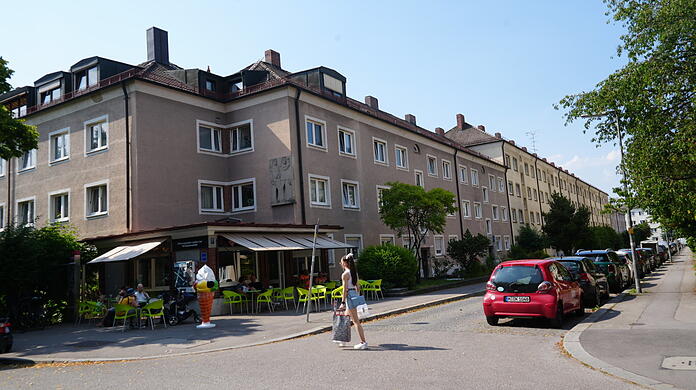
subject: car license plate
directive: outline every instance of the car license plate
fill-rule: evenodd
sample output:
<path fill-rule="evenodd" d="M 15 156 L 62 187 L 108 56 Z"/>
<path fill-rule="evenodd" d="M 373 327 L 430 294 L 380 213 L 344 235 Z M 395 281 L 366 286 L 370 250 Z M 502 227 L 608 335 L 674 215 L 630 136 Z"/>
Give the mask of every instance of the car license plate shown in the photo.
<path fill-rule="evenodd" d="M 505 302 L 516 302 L 525 303 L 530 302 L 530 297 L 528 296 L 505 296 L 504 299 Z"/>

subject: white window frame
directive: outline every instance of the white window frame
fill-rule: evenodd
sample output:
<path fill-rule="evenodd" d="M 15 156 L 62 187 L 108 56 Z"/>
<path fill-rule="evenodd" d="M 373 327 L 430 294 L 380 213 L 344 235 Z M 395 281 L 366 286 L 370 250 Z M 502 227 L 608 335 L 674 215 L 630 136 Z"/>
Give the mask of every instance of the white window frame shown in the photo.
<path fill-rule="evenodd" d="M 32 197 L 27 197 L 15 200 L 15 214 L 14 219 L 19 226 L 19 207 L 20 203 L 32 201 L 32 220 L 25 224 L 20 226 L 34 226 L 34 222 L 36 219 L 36 196 L 30 196 Z"/>
<path fill-rule="evenodd" d="M 83 133 L 84 141 L 84 156 L 88 156 L 107 151 L 109 148 L 110 141 L 109 120 L 109 115 L 104 115 L 99 117 L 88 120 L 83 123 L 84 127 Z M 90 126 L 96 125 L 101 124 L 102 126 L 101 131 L 104 131 L 106 134 L 106 145 L 101 145 L 94 149 L 90 149 L 91 145 L 91 131 Z M 198 137 L 198 130 L 196 130 L 196 136 Z M 197 137 L 197 142 L 198 144 L 198 139 Z M 98 138 L 101 140 L 101 137 Z"/>
<path fill-rule="evenodd" d="M 414 184 L 419 186 L 422 187 L 420 188 L 425 188 L 424 178 L 423 171 L 418 170 L 414 170 Z M 421 184 L 419 185 L 418 182 L 418 177 L 420 177 L 420 180 Z"/>
<path fill-rule="evenodd" d="M 482 193 L 482 197 L 483 203 L 489 203 L 490 199 L 490 195 L 489 190 L 487 187 L 483 186 L 481 187 Z"/>
<path fill-rule="evenodd" d="M 504 181 L 505 180 L 501 177 L 497 177 L 498 185 L 498 192 L 503 193 L 507 192 L 506 191 L 506 187 Z"/>
<path fill-rule="evenodd" d="M 376 185 L 377 206 L 377 210 L 379 213 L 380 209 L 380 203 L 381 199 L 380 194 L 381 190 L 389 189 L 391 188 L 390 186 L 380 185 Z"/>
<path fill-rule="evenodd" d="M 409 249 L 410 245 L 412 242 L 414 238 L 412 235 L 402 235 L 401 240 L 402 238 L 402 247 Z"/>
<path fill-rule="evenodd" d="M 374 137 L 372 139 L 372 149 L 373 159 L 374 163 L 380 165 L 389 166 L 388 151 L 388 144 L 386 140 Z M 379 144 L 383 145 L 383 151 L 384 161 L 378 160 L 377 155 L 375 148 L 375 144 Z"/>
<path fill-rule="evenodd" d="M 436 257 L 442 257 L 444 256 L 445 248 L 445 240 L 443 235 L 434 235 L 433 238 L 433 247 L 434 253 Z M 440 249 L 438 254 L 438 247 L 437 242 L 439 238 L 441 245 Z"/>
<path fill-rule="evenodd" d="M 474 218 L 479 220 L 483 218 L 482 208 L 482 204 L 479 202 L 475 202 L 473 203 L 474 209 Z"/>
<path fill-rule="evenodd" d="M 458 235 L 454 234 L 456 235 L 449 235 L 448 237 L 448 241 L 447 241 L 448 243 L 453 240 L 457 241 L 458 239 Z"/>
<path fill-rule="evenodd" d="M 326 137 L 326 122 L 320 119 L 305 115 L 305 125 L 304 130 L 306 142 L 306 146 L 309 148 L 325 151 L 328 151 L 328 141 Z M 315 143 L 310 143 L 308 135 L 307 123 L 317 124 L 321 126 L 321 134 L 323 142 L 323 145 L 319 145 Z M 313 138 L 316 138 L 314 134 L 316 134 L 313 125 Z"/>
<path fill-rule="evenodd" d="M 499 214 L 500 210 L 498 205 L 492 205 L 491 209 L 492 211 L 492 218 L 494 221 L 498 221 L 500 219 L 500 215 Z"/>
<path fill-rule="evenodd" d="M 391 245 L 395 245 L 395 235 L 393 234 L 380 234 L 379 237 L 380 245 L 384 245 L 388 239 Z"/>
<path fill-rule="evenodd" d="M 496 246 L 496 250 L 499 252 L 503 250 L 502 248 L 503 248 L 502 242 L 502 238 L 500 235 L 496 235 L 495 238 Z"/>
<path fill-rule="evenodd" d="M 83 190 L 84 198 L 84 215 L 86 220 L 108 216 L 109 214 L 109 207 L 110 203 L 109 188 L 110 187 L 108 179 L 90 183 L 84 185 L 84 192 Z M 106 211 L 100 211 L 96 213 L 92 214 L 88 214 L 88 207 L 89 203 L 88 190 L 94 187 L 98 187 L 100 186 L 106 186 L 105 192 L 106 204 Z"/>
<path fill-rule="evenodd" d="M 342 205 L 344 210 L 359 211 L 361 207 L 360 204 L 360 186 L 359 182 L 345 179 L 341 179 L 341 193 Z M 344 184 L 353 185 L 355 186 L 355 199 L 356 203 L 354 206 L 346 205 L 345 200 L 344 188 Z"/>
<path fill-rule="evenodd" d="M 508 193 L 510 196 L 514 196 L 514 183 L 510 180 L 508 180 Z"/>
<path fill-rule="evenodd" d="M 339 155 L 342 156 L 352 158 L 357 158 L 357 144 L 356 132 L 353 130 L 339 125 L 337 128 L 337 147 Z M 352 153 L 345 152 L 340 150 L 341 148 L 341 143 L 342 133 L 350 134 L 350 146 Z"/>
<path fill-rule="evenodd" d="M 501 206 L 500 211 L 501 209 L 501 220 L 504 221 L 508 221 L 508 211 L 506 206 Z"/>
<path fill-rule="evenodd" d="M 471 185 L 475 187 L 478 187 L 479 185 L 479 179 L 478 170 L 476 169 L 470 168 L 471 180 Z"/>
<path fill-rule="evenodd" d="M 344 234 L 344 243 L 345 241 L 347 244 L 347 240 L 352 238 L 355 239 L 355 238 L 359 238 L 360 242 L 357 252 L 359 253 L 355 254 L 355 255 L 359 256 L 360 252 L 362 252 L 364 245 L 363 235 L 361 234 Z M 348 251 L 348 249 L 346 249 L 346 254 Z"/>
<path fill-rule="evenodd" d="M 230 182 L 229 183 L 232 192 L 231 197 L 231 208 L 233 213 L 250 212 L 255 212 L 257 208 L 257 196 L 256 181 L 255 177 L 253 178 L 249 178 L 237 180 Z M 241 187 L 248 184 L 252 184 L 254 205 L 250 206 L 235 208 L 234 201 L 235 192 L 240 190 L 240 202 L 241 200 Z M 223 206 L 224 204 L 224 186 L 223 188 Z"/>
<path fill-rule="evenodd" d="M 71 200 L 71 192 L 69 188 L 64 189 L 48 192 L 48 201 L 49 221 L 53 223 L 56 222 L 66 222 L 70 220 Z M 54 220 L 54 205 L 53 198 L 57 196 L 62 196 L 67 194 L 67 203 L 66 201 L 67 213 L 68 215 Z"/>
<path fill-rule="evenodd" d="M 518 209 L 518 217 L 519 223 L 523 224 L 525 223 L 524 212 L 522 209 Z"/>
<path fill-rule="evenodd" d="M 538 193 L 536 189 L 533 189 L 533 198 L 536 202 L 538 199 Z"/>
<path fill-rule="evenodd" d="M 48 166 L 56 164 L 70 159 L 70 153 L 71 155 L 70 146 L 70 127 L 61 129 L 48 133 Z M 57 137 L 65 135 L 65 139 L 66 145 L 65 147 L 66 151 L 66 155 L 59 158 L 55 159 L 53 154 L 54 148 L 53 141 L 54 137 Z"/>
<path fill-rule="evenodd" d="M 471 219 L 472 216 L 471 203 L 469 200 L 462 200 L 462 217 L 465 218 Z"/>
<path fill-rule="evenodd" d="M 398 169 L 407 171 L 409 170 L 408 157 L 408 148 L 404 146 L 396 144 L 394 150 L 395 154 L 395 167 Z M 399 151 L 403 151 L 403 155 L 402 159 L 403 165 L 399 165 L 397 156 L 398 156 Z"/>
<path fill-rule="evenodd" d="M 521 185 L 519 183 L 515 183 L 515 193 L 517 197 L 522 197 L 521 189 Z"/>
<path fill-rule="evenodd" d="M 506 235 L 503 236 L 504 244 L 504 249 L 506 250 L 510 250 L 510 236 Z"/>
<path fill-rule="evenodd" d="M 513 208 L 511 208 L 511 220 L 513 223 L 517 223 L 518 220 L 517 215 L 517 209 Z"/>
<path fill-rule="evenodd" d="M 255 143 L 254 130 L 253 119 L 249 119 L 221 127 L 230 129 L 229 139 L 230 145 L 230 155 L 238 155 L 243 154 L 250 153 L 255 151 Z M 249 125 L 251 141 L 251 145 L 250 148 L 241 149 L 235 150 L 233 148 L 233 137 L 235 130 L 247 124 Z"/>
<path fill-rule="evenodd" d="M 490 174 L 488 175 L 489 183 L 489 190 L 492 192 L 496 192 L 496 179 L 495 175 Z"/>
<path fill-rule="evenodd" d="M 310 207 L 317 208 L 331 208 L 331 194 L 330 177 L 313 174 L 309 173 L 308 176 L 308 187 L 309 199 Z M 316 202 L 311 200 L 311 183 L 312 179 L 317 180 L 326 181 L 325 190 L 325 195 L 326 201 L 325 203 L 321 203 L 317 201 Z"/>
<path fill-rule="evenodd" d="M 513 171 L 518 172 L 518 162 L 516 158 L 514 157 L 512 157 L 512 167 Z"/>
<path fill-rule="evenodd" d="M 199 214 L 206 215 L 219 215 L 225 213 L 224 188 L 229 183 L 217 181 L 203 180 L 198 180 L 198 202 Z M 222 192 L 221 191 L 221 196 L 219 208 L 212 208 L 208 209 L 203 207 L 202 202 L 202 186 L 213 187 L 213 205 L 214 207 L 216 202 L 215 197 L 215 187 L 220 187 Z"/>
<path fill-rule="evenodd" d="M 434 177 L 438 177 L 438 168 L 437 157 L 433 155 L 427 154 L 426 155 L 426 169 L 428 176 Z M 432 159 L 434 162 L 433 166 L 432 164 L 433 170 L 433 172 L 431 172 L 431 167 L 430 163 Z"/>
<path fill-rule="evenodd" d="M 459 180 L 460 184 L 468 185 L 469 181 L 468 176 L 468 171 L 467 167 L 463 165 L 459 165 Z"/>
<path fill-rule="evenodd" d="M 28 151 L 25 153 L 30 153 L 32 157 L 31 158 L 32 165 L 20 169 L 20 167 L 21 161 L 24 155 L 21 155 L 23 156 L 17 158 L 17 174 L 19 174 L 35 170 L 37 165 L 37 161 L 38 149 L 33 149 Z"/>
<path fill-rule="evenodd" d="M 451 169 L 452 169 L 452 165 L 450 161 L 442 159 L 441 161 L 442 163 L 443 180 L 452 180 Z"/>
<path fill-rule="evenodd" d="M 485 220 L 485 224 L 486 234 L 488 235 L 492 235 L 492 223 L 491 219 L 487 218 Z"/>

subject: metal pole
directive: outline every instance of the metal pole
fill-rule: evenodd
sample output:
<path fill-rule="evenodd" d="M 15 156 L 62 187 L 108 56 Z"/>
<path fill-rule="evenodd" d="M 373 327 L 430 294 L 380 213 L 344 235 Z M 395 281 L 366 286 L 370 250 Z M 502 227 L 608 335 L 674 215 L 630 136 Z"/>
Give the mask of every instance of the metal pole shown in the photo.
<path fill-rule="evenodd" d="M 313 278 L 315 259 L 316 240 L 317 238 L 319 223 L 319 218 L 315 225 L 314 230 L 312 251 L 310 273 L 309 287 L 308 294 L 308 301 L 306 306 L 307 310 L 306 317 L 306 322 L 308 323 L 310 322 L 309 317 L 311 311 L 312 299 Z"/>

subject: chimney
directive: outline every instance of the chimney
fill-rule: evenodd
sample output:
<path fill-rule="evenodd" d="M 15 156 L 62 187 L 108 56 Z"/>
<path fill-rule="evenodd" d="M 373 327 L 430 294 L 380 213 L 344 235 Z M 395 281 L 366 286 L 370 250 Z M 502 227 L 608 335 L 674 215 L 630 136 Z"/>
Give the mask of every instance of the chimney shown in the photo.
<path fill-rule="evenodd" d="M 509 140 L 509 143 L 514 146 L 515 145 L 515 141 L 513 140 Z"/>
<path fill-rule="evenodd" d="M 457 114 L 456 116 L 457 124 L 456 128 L 459 130 L 463 130 L 464 128 L 465 122 L 465 118 L 463 114 Z"/>
<path fill-rule="evenodd" d="M 379 109 L 378 103 L 378 99 L 372 96 L 366 96 L 365 99 L 365 103 L 370 107 L 377 110 Z"/>
<path fill-rule="evenodd" d="M 550 165 L 554 167 L 556 167 L 555 163 L 554 162 L 550 162 Z"/>
<path fill-rule="evenodd" d="M 416 118 L 414 115 L 410 114 L 406 114 L 404 118 L 406 121 L 414 125 L 416 125 Z"/>
<path fill-rule="evenodd" d="M 479 125 L 478 124 L 477 129 L 483 132 L 487 131 L 485 130 L 485 126 L 483 125 Z"/>
<path fill-rule="evenodd" d="M 269 63 L 279 68 L 281 68 L 280 55 L 281 54 L 271 49 L 269 49 L 265 51 L 265 62 Z"/>
<path fill-rule="evenodd" d="M 501 133 L 497 132 L 495 134 L 495 138 L 500 139 L 502 138 Z"/>
<path fill-rule="evenodd" d="M 168 46 L 168 35 L 167 31 L 154 27 L 152 27 L 146 31 L 147 45 L 147 57 L 148 61 L 154 61 L 160 64 L 169 65 Z"/>
<path fill-rule="evenodd" d="M 547 158 L 543 158 L 541 159 L 545 162 L 547 162 Z"/>
<path fill-rule="evenodd" d="M 526 152 L 527 152 L 527 148 L 526 147 L 522 147 L 522 150 Z"/>
<path fill-rule="evenodd" d="M 445 132 L 443 128 L 439 127 L 438 126 L 435 130 L 435 131 L 438 135 L 445 136 Z"/>

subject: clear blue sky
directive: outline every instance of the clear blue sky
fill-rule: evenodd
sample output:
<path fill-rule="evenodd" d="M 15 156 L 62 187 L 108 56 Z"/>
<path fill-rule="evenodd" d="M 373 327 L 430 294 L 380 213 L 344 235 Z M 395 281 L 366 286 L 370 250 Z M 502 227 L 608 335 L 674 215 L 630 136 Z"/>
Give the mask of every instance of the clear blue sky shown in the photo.
<path fill-rule="evenodd" d="M 0 53 L 16 72 L 10 81 L 14 87 L 29 85 L 46 73 L 67 69 L 80 59 L 96 55 L 137 65 L 146 59 L 145 30 L 153 25 L 169 31 L 170 61 L 186 68 L 210 68 L 215 74 L 228 75 L 263 57 L 264 50 L 271 48 L 281 53 L 282 66 L 292 72 L 322 65 L 335 69 L 347 77 L 348 95 L 361 101 L 366 94 L 378 97 L 382 109 L 401 117 L 408 112 L 416 115 L 419 125 L 429 129 L 454 127 L 456 113 L 462 113 L 473 125 L 484 124 L 489 132 L 501 132 L 504 136 L 532 149 L 529 131 L 536 131 L 536 149 L 541 154 L 611 194 L 611 188 L 618 185 L 616 148 L 610 144 L 597 149 L 579 123 L 566 127 L 561 113 L 552 107 L 564 95 L 590 89 L 625 62 L 614 55 L 623 28 L 607 23 L 606 8 L 600 0 L 536 1 L 372 1 L 265 1 L 189 1 L 187 6 L 152 1 L 96 2 L 11 2 L 3 6 L 5 38 L 0 42 Z"/>

